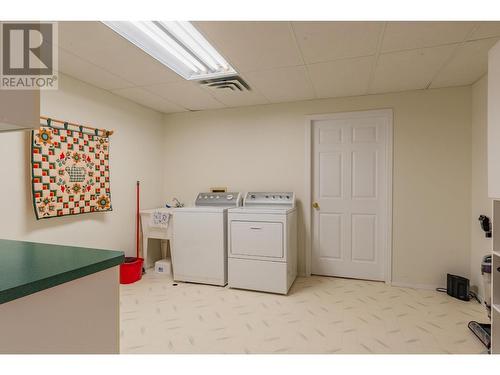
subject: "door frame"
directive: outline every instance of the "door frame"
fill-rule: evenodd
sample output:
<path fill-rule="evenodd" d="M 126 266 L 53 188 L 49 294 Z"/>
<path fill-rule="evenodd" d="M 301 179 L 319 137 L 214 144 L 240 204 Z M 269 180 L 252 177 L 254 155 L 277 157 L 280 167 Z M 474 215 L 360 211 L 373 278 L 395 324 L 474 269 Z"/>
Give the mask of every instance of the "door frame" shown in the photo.
<path fill-rule="evenodd" d="M 384 109 L 366 110 L 308 115 L 305 119 L 305 197 L 304 205 L 305 237 L 305 270 L 306 276 L 311 276 L 312 250 L 312 245 L 313 237 L 311 232 L 312 228 L 313 213 L 311 208 L 312 204 L 313 184 L 313 157 L 312 153 L 313 149 L 313 136 L 312 132 L 313 128 L 312 123 L 316 120 L 353 118 L 363 118 L 382 115 L 387 117 L 388 121 L 386 153 L 387 152 L 387 221 L 387 250 L 385 254 L 385 264 L 384 277 L 385 283 L 390 284 L 392 280 L 392 251 L 393 201 L 393 108 L 385 108 Z"/>

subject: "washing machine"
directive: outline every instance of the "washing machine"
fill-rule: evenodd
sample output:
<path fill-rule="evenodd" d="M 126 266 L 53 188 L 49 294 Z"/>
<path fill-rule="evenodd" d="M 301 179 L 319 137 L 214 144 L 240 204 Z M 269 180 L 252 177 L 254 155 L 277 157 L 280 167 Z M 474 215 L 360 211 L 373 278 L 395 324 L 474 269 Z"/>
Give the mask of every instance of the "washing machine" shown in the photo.
<path fill-rule="evenodd" d="M 287 294 L 297 274 L 297 212 L 295 206 L 295 194 L 290 192 L 250 192 L 245 195 L 243 206 L 238 208 L 233 208 L 228 211 L 228 285 L 232 288 L 246 289 L 283 294 Z"/>
<path fill-rule="evenodd" d="M 227 212 L 229 208 L 241 206 L 241 193 L 226 192 L 222 193 L 199 193 L 193 207 L 185 207 L 173 209 L 172 228 L 172 246 L 171 251 L 172 259 L 173 277 L 175 281 L 190 282 L 223 286 L 227 285 Z"/>

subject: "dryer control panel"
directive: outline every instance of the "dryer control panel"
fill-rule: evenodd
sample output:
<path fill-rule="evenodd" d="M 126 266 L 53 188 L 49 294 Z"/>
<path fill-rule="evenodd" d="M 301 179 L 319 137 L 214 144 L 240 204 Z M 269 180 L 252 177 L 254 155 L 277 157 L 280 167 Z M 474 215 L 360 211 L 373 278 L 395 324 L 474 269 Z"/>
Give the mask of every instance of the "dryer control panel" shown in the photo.
<path fill-rule="evenodd" d="M 245 197 L 244 202 L 244 207 L 263 207 L 274 208 L 272 207 L 281 208 L 295 208 L 295 194 L 292 192 L 248 192 Z"/>
<path fill-rule="evenodd" d="M 200 193 L 198 194 L 195 202 L 195 206 L 201 206 L 224 207 L 239 207 L 241 204 L 241 193 L 235 192 L 222 192 L 220 193 L 206 192 L 204 193 Z"/>

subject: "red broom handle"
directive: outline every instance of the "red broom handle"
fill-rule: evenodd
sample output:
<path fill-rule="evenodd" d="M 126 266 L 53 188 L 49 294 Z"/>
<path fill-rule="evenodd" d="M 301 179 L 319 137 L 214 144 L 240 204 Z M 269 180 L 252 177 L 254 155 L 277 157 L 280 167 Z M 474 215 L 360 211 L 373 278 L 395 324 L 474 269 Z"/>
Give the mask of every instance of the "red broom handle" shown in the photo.
<path fill-rule="evenodd" d="M 137 181 L 136 190 L 136 204 L 137 202 L 136 210 L 136 257 L 139 258 L 139 224 L 140 216 L 139 212 L 140 208 L 140 183 L 141 182 Z"/>

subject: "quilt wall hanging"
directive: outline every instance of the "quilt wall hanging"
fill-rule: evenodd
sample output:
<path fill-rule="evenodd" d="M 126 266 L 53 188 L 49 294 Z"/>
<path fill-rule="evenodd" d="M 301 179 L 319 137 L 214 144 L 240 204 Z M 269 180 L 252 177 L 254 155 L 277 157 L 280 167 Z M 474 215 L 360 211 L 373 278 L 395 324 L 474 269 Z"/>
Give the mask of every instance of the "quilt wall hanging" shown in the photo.
<path fill-rule="evenodd" d="M 39 129 L 32 131 L 31 144 L 31 163 L 33 202 L 37 220 L 61 216 L 87 213 L 108 211 L 112 211 L 110 185 L 109 152 L 111 131 L 96 129 L 76 124 L 41 117 L 41 125 Z"/>

